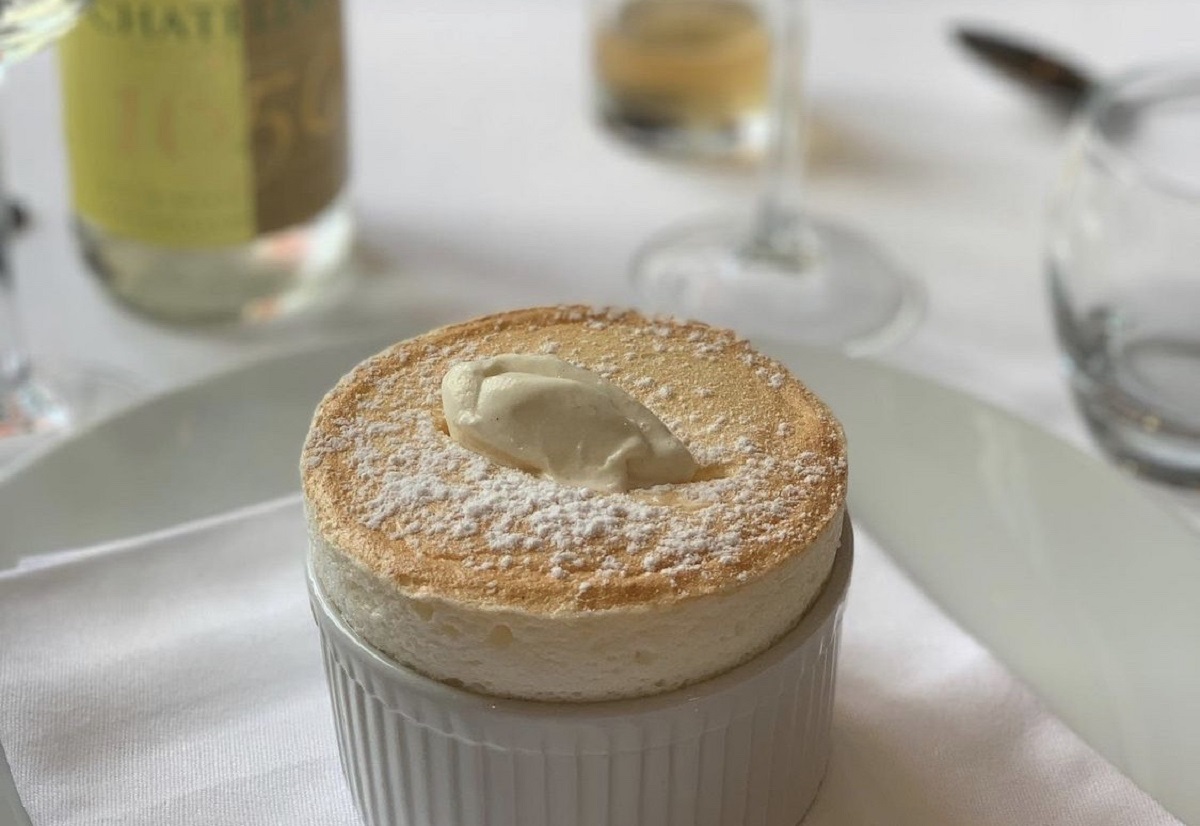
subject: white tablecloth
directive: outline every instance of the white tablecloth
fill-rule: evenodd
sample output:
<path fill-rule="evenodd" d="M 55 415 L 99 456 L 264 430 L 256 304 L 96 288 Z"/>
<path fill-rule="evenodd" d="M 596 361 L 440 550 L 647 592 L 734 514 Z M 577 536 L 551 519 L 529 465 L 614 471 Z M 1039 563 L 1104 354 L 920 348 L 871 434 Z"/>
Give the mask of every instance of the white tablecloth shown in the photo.
<path fill-rule="evenodd" d="M 354 826 L 357 821 L 340 773 L 317 640 L 303 587 L 304 519 L 295 499 L 196 529 L 114 547 L 32 571 L 0 574 L 0 697 L 0 728 L 19 788 L 36 826 L 120 826 L 286 824 L 293 826 Z M 834 751 L 829 775 L 805 826 L 923 826 L 1041 824 L 1072 826 L 1165 826 L 1178 823 L 1060 723 L 988 653 L 952 623 L 910 583 L 861 530 L 845 622 L 833 727 Z"/>
<path fill-rule="evenodd" d="M 22 308 L 37 359 L 84 357 L 124 368 L 140 376 L 149 392 L 176 386 L 210 373 L 326 336 L 385 329 L 397 305 L 434 298 L 463 313 L 509 305 L 562 300 L 626 303 L 633 299 L 624 274 L 630 254 L 650 233 L 684 216 L 748 207 L 754 178 L 735 172 L 703 172 L 653 161 L 611 141 L 593 129 L 588 116 L 585 7 L 581 0 L 354 0 L 347 2 L 353 101 L 354 196 L 371 265 L 345 304 L 330 313 L 258 330 L 180 330 L 160 327 L 128 315 L 111 304 L 80 263 L 68 229 L 66 184 L 53 59 L 46 54 L 10 72 L 5 91 L 6 165 L 13 188 L 32 203 L 36 224 L 17 246 Z M 1046 36 L 1105 73 L 1196 49 L 1200 6 L 1191 0 L 893 0 L 817 0 L 813 10 L 811 81 L 818 128 L 811 183 L 813 208 L 870 232 L 927 286 L 929 311 L 916 335 L 883 357 L 1011 409 L 1093 453 L 1061 378 L 1041 272 L 1043 209 L 1059 163 L 1061 129 L 1027 101 L 965 59 L 948 38 L 953 21 L 982 19 Z M 1175 495 L 1172 504 L 1194 507 L 1191 497 Z"/>

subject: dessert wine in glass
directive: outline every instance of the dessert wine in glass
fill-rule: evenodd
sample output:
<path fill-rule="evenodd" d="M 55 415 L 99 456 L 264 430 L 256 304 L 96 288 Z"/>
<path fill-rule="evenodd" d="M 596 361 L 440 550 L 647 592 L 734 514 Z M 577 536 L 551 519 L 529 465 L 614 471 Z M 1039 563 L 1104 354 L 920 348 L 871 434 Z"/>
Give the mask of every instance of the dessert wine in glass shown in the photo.
<path fill-rule="evenodd" d="M 10 244 L 14 230 L 8 209 L 0 209 L 0 470 L 19 453 L 43 437 L 62 433 L 115 407 L 131 395 L 132 389 L 119 375 L 94 368 L 64 368 L 48 371 L 33 367 L 24 343 L 14 297 L 14 282 Z M 0 0 L 0 72 L 61 36 L 74 22 L 88 0 Z M 0 175 L 0 204 L 6 201 L 3 179 Z"/>
<path fill-rule="evenodd" d="M 595 16 L 593 46 L 596 109 L 600 123 L 612 133 L 638 147 L 683 159 L 732 160 L 757 158 L 765 143 L 771 47 L 770 34 L 756 6 L 747 0 L 591 0 Z"/>
<path fill-rule="evenodd" d="M 632 276 L 642 302 L 653 311 L 684 315 L 732 327 L 746 334 L 834 347 L 854 355 L 886 347 L 911 330 L 923 310 L 923 291 L 865 236 L 839 224 L 813 218 L 805 209 L 803 184 L 805 124 L 802 72 L 805 14 L 805 0 L 759 0 L 755 4 L 772 35 L 768 145 L 759 204 L 750 220 L 720 219 L 675 228 L 651 240 L 634 258 Z"/>

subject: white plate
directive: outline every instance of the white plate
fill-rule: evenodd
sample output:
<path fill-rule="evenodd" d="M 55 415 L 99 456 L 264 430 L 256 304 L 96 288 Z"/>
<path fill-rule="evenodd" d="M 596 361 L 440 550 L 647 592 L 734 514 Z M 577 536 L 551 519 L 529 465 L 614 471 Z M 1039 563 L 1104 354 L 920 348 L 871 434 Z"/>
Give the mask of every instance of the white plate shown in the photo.
<path fill-rule="evenodd" d="M 265 361 L 159 396 L 52 447 L 9 475 L 0 485 L 0 570 L 13 565 L 18 557 L 123 538 L 276 497 L 298 488 L 298 452 L 316 404 L 337 379 L 357 362 L 395 340 L 423 331 L 398 326 L 387 339 L 367 339 Z"/>
<path fill-rule="evenodd" d="M 1086 740 L 1184 821 L 1200 822 L 1200 659 L 1193 653 L 1200 634 L 1200 611 L 1192 594 L 1200 578 L 1200 539 L 1123 475 L 1015 418 L 954 391 L 884 366 L 805 349 L 767 345 L 832 405 L 846 426 L 851 446 L 851 506 L 855 515 L 952 616 L 984 642 Z M 368 341 L 267 362 L 164 396 L 59 446 L 0 485 L 0 569 L 19 556 L 137 534 L 293 491 L 297 486 L 297 454 L 312 408 L 342 372 L 386 342 Z M 0 817 L 6 798 L 0 781 Z"/>

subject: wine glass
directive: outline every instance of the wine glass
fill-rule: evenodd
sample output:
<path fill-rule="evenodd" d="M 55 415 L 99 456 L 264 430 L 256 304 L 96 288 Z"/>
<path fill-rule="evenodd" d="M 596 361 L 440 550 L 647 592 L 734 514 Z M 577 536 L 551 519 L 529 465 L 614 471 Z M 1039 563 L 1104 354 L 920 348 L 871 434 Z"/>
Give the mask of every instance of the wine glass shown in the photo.
<path fill-rule="evenodd" d="M 51 370 L 35 368 L 25 347 L 16 305 L 10 244 L 14 229 L 9 208 L 0 209 L 0 468 L 45 437 L 60 434 L 115 408 L 134 393 L 130 382 L 115 372 L 94 367 L 64 366 Z M 0 0 L 0 72 L 66 33 L 89 0 Z M 0 203 L 6 202 L 6 192 L 0 176 Z"/>
<path fill-rule="evenodd" d="M 642 303 L 650 310 L 684 315 L 732 327 L 746 334 L 835 347 L 855 355 L 888 346 L 913 328 L 924 307 L 923 290 L 865 236 L 840 224 L 813 218 L 805 208 L 803 183 L 805 135 L 802 56 L 805 45 L 805 0 L 757 0 L 755 5 L 771 35 L 769 133 L 760 201 L 750 221 L 722 218 L 675 228 L 653 239 L 635 255 L 631 273 Z"/>

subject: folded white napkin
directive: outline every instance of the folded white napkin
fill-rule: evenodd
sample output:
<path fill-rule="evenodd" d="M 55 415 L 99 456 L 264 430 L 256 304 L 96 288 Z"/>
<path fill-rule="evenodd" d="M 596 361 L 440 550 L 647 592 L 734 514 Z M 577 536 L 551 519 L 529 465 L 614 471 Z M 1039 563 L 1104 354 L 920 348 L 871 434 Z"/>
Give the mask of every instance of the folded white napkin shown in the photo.
<path fill-rule="evenodd" d="M 358 821 L 340 775 L 331 716 L 303 579 L 304 528 L 299 505 L 293 499 L 229 518 L 89 552 L 71 554 L 0 576 L 0 736 L 34 826 L 287 824 L 291 826 L 354 826 Z M 988 824 L 1175 824 L 1166 812 L 1059 723 L 981 647 L 933 606 L 860 531 L 838 684 L 831 773 L 805 826 Z"/>

